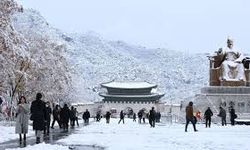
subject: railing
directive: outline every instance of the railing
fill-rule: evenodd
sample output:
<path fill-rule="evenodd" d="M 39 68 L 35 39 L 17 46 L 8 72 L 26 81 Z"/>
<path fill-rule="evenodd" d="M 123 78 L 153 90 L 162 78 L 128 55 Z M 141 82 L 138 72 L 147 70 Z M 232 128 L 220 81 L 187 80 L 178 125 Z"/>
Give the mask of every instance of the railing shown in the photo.
<path fill-rule="evenodd" d="M 185 123 L 185 117 L 182 115 L 171 114 L 173 115 L 169 114 L 166 114 L 168 115 L 162 115 L 161 119 L 161 123 L 167 124 L 178 123 Z"/>

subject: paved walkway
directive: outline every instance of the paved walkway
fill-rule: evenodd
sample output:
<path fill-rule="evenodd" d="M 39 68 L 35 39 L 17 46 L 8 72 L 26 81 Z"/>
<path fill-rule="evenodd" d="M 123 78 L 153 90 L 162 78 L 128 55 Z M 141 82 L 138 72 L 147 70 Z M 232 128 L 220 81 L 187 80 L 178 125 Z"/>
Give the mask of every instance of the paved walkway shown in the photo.
<path fill-rule="evenodd" d="M 64 138 L 69 135 L 75 133 L 73 132 L 77 132 L 80 127 L 74 127 L 76 128 L 71 128 L 67 131 L 69 132 L 64 131 L 61 129 L 56 129 L 58 128 L 52 129 L 50 130 L 50 134 L 44 137 L 44 142 L 46 143 L 55 144 L 59 144 L 55 142 L 57 141 Z M 31 137 L 27 137 L 26 142 L 27 143 L 23 143 L 23 141 L 20 145 L 19 138 L 15 139 L 16 140 L 11 140 L 6 142 L 0 143 L 0 150 L 4 150 L 8 148 L 20 148 L 25 147 L 28 145 L 34 145 L 36 141 L 35 135 Z M 69 149 L 80 150 L 103 150 L 103 148 L 101 147 L 95 147 L 83 145 L 80 145 L 80 142 L 79 145 L 69 145 Z M 17 136 L 18 138 L 18 135 Z"/>

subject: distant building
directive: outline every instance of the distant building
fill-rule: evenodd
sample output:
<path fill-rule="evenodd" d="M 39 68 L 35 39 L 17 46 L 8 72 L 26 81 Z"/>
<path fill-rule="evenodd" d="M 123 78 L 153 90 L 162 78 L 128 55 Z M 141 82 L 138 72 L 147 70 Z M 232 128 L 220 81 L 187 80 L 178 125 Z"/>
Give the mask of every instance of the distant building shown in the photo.
<path fill-rule="evenodd" d="M 148 112 L 151 108 L 151 107 L 155 107 L 157 111 L 157 108 L 160 100 L 164 95 L 165 94 L 158 93 L 156 89 L 158 85 L 147 83 L 149 82 L 108 82 L 110 83 L 105 83 L 101 84 L 101 87 L 106 91 L 104 92 L 100 92 L 99 95 L 104 98 L 103 99 L 103 106 L 102 111 L 111 111 L 115 112 L 115 111 L 119 114 L 120 111 L 124 109 L 125 113 L 129 114 L 133 112 L 137 113 L 139 110 L 143 109 Z"/>

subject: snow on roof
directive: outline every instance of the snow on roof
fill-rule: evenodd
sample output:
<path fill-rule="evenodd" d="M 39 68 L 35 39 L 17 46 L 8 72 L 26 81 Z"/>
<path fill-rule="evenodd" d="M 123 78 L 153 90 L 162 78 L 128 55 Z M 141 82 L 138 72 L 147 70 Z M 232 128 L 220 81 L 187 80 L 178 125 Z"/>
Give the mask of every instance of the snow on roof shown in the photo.
<path fill-rule="evenodd" d="M 76 106 L 85 105 L 91 105 L 95 103 L 93 102 L 80 102 L 76 103 L 71 103 L 72 106 Z"/>
<path fill-rule="evenodd" d="M 105 83 L 101 84 L 103 87 L 116 88 L 132 89 L 148 88 L 154 88 L 158 85 L 154 84 L 151 84 L 147 82 L 108 82 L 110 83 Z"/>
<path fill-rule="evenodd" d="M 180 107 L 182 105 L 177 103 L 172 104 L 168 103 L 166 103 L 163 105 L 171 106 L 171 105 L 175 107 Z"/>
<path fill-rule="evenodd" d="M 165 95 L 161 95 L 157 93 L 153 93 L 149 95 L 112 95 L 104 93 L 100 93 L 99 95 L 103 97 L 109 97 L 122 98 L 126 98 L 124 97 L 129 98 L 144 98 L 157 97 L 161 97 Z"/>

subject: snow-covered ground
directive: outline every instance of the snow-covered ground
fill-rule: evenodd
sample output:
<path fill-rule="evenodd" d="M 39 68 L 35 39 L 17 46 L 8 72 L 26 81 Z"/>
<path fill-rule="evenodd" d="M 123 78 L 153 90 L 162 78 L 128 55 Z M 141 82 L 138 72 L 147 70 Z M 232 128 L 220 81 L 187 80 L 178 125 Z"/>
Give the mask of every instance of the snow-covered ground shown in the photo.
<path fill-rule="evenodd" d="M 140 124 L 136 123 L 131 120 L 127 119 L 125 120 L 125 124 L 117 124 L 118 120 L 112 119 L 110 124 L 106 124 L 104 120 L 100 123 L 96 122 L 91 125 L 81 129 L 79 132 L 59 141 L 65 143 L 69 145 L 73 144 L 94 145 L 102 146 L 109 150 L 150 150 L 154 149 L 161 150 L 171 149 L 172 150 L 182 150 L 186 149 L 209 150 L 213 149 L 222 150 L 250 149 L 250 143 L 248 142 L 250 139 L 250 126 L 231 126 L 229 125 L 225 127 L 219 126 L 221 125 L 212 124 L 212 128 L 205 128 L 203 124 L 198 124 L 197 127 L 199 131 L 194 133 L 191 124 L 189 127 L 188 132 L 184 132 L 184 124 L 172 124 L 174 125 L 166 124 L 159 124 L 154 128 L 150 128 L 148 124 Z"/>
<path fill-rule="evenodd" d="M 44 149 L 49 150 L 69 150 L 68 146 L 56 145 L 54 145 L 42 143 L 40 144 L 39 144 L 32 146 L 28 146 L 24 148 L 16 148 L 15 150 L 46 150 Z M 8 150 L 12 150 L 14 149 L 5 149 Z"/>
<path fill-rule="evenodd" d="M 16 139 L 20 138 L 19 137 L 19 135 L 17 134 L 15 134 L 15 126 L 12 126 L 16 123 L 12 123 L 12 125 L 1 122 L 0 123 L 0 143 L 11 140 Z M 34 136 L 34 131 L 33 131 L 31 126 L 29 126 L 29 129 L 27 137 L 28 136 Z"/>
<path fill-rule="evenodd" d="M 102 119 L 101 122 L 95 122 L 88 126 L 80 128 L 78 132 L 58 141 L 58 144 L 65 143 L 62 145 L 92 145 L 104 147 L 108 150 L 150 150 L 154 149 L 159 150 L 164 150 L 168 149 L 173 150 L 215 150 L 246 150 L 250 149 L 250 126 L 239 125 L 233 126 L 229 125 L 223 128 L 221 125 L 213 124 L 211 128 L 205 128 L 203 123 L 197 125 L 198 132 L 193 132 L 191 124 L 189 125 L 188 132 L 184 132 L 184 124 L 157 124 L 155 128 L 150 128 L 148 124 L 140 124 L 133 122 L 129 119 L 125 119 L 125 124 L 118 124 L 118 119 L 111 119 L 111 124 L 106 124 L 104 119 Z M 51 150 L 58 149 L 68 149 L 68 146 L 54 145 L 46 144 L 42 143 L 37 145 L 32 146 L 28 146 L 22 149 L 32 150 L 41 149 Z M 10 139 L 14 134 L 9 131 L 5 131 L 4 137 Z M 5 127 L 0 127 L 1 131 Z M 4 136 L 1 134 L 1 138 Z"/>

